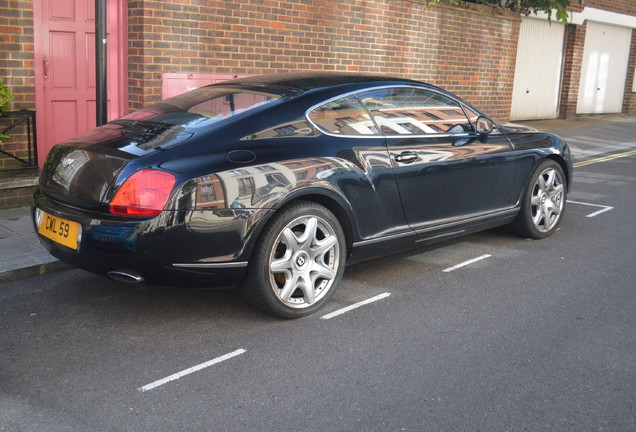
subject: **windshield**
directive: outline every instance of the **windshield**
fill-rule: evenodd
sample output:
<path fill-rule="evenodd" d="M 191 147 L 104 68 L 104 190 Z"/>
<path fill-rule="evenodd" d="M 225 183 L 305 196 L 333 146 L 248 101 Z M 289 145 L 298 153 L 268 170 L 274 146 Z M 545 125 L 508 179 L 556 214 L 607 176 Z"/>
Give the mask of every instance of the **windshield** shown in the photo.
<path fill-rule="evenodd" d="M 146 108 L 131 113 L 121 118 L 121 120 L 140 121 L 185 126 L 197 126 L 201 123 L 209 124 L 217 122 L 271 103 L 284 98 L 290 97 L 296 94 L 292 89 L 276 87 L 261 87 L 245 88 L 233 86 L 214 85 L 201 88 L 170 98 Z"/>

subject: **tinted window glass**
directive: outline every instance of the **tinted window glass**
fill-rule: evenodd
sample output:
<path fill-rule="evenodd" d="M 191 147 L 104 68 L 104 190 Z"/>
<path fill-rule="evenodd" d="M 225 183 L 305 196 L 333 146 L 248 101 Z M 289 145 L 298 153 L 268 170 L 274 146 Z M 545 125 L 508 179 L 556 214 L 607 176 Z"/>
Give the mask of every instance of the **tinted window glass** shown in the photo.
<path fill-rule="evenodd" d="M 361 93 L 360 98 L 372 114 L 375 121 L 381 129 L 382 133 L 388 135 L 454 133 L 463 133 L 472 131 L 472 127 L 460 105 L 452 99 L 436 92 L 420 89 L 404 87 L 382 89 Z"/>
<path fill-rule="evenodd" d="M 355 96 L 350 96 L 329 102 L 321 106 L 316 108 L 309 113 L 309 119 L 320 128 L 331 133 L 353 135 L 369 135 L 378 134 L 376 127 L 366 111 Z"/>
<path fill-rule="evenodd" d="M 144 121 L 174 125 L 195 125 L 202 122 L 208 124 L 219 121 L 270 103 L 285 97 L 292 96 L 293 92 L 278 88 L 271 88 L 263 87 L 253 90 L 228 86 L 207 86 L 182 94 L 124 116 L 122 120 L 139 121 Z"/>

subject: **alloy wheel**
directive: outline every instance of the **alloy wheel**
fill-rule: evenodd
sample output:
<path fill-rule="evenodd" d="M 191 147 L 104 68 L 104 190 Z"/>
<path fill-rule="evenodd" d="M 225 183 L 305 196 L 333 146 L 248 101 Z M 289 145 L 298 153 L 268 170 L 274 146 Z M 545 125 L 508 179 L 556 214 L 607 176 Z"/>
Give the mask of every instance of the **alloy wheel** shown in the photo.
<path fill-rule="evenodd" d="M 564 192 L 565 190 L 561 174 L 555 169 L 551 167 L 542 171 L 537 178 L 532 190 L 531 203 L 531 214 L 532 222 L 536 229 L 541 232 L 548 232 L 557 224 L 561 216 L 564 204 Z"/>
<path fill-rule="evenodd" d="M 280 232 L 273 245 L 269 259 L 269 277 L 271 287 L 277 299 L 281 301 L 285 306 L 298 309 L 306 308 L 314 304 L 324 297 L 332 286 L 338 273 L 340 258 L 340 248 L 335 229 L 322 217 L 313 215 L 298 217 L 287 224 Z"/>

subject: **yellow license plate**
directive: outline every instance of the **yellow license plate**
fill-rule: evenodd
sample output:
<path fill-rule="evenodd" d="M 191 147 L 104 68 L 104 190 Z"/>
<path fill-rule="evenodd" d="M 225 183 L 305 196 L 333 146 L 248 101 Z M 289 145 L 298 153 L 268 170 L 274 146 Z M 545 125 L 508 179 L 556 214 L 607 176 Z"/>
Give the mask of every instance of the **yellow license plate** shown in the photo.
<path fill-rule="evenodd" d="M 42 211 L 42 213 L 38 233 L 60 244 L 75 250 L 78 248 L 78 239 L 81 231 L 81 227 L 78 223 L 54 216 Z"/>

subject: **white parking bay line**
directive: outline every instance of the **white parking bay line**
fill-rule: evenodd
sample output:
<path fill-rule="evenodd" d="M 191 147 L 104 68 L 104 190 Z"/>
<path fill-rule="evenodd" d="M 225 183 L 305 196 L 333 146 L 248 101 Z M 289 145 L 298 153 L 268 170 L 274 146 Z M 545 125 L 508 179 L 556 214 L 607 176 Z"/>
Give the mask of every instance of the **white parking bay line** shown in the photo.
<path fill-rule="evenodd" d="M 379 295 L 378 295 L 368 299 L 351 305 L 322 316 L 321 319 L 326 320 L 337 316 L 345 313 L 362 306 L 385 298 L 391 295 L 391 293 L 384 293 Z"/>
<path fill-rule="evenodd" d="M 491 255 L 490 254 L 486 254 L 481 256 L 461 263 L 451 267 L 444 269 L 443 272 L 451 272 L 458 269 L 463 267 L 474 263 L 485 259 L 491 257 Z"/>
<path fill-rule="evenodd" d="M 588 206 L 597 207 L 601 208 L 602 209 L 587 215 L 585 216 L 589 218 L 594 217 L 600 214 L 608 211 L 614 209 L 614 208 L 615 207 L 596 204 L 567 200 L 567 203 L 569 203 Z"/>
<path fill-rule="evenodd" d="M 246 349 L 240 349 L 192 367 L 151 383 L 137 389 L 141 392 L 145 392 L 153 389 L 157 387 L 203 369 L 237 356 L 246 352 Z"/>

